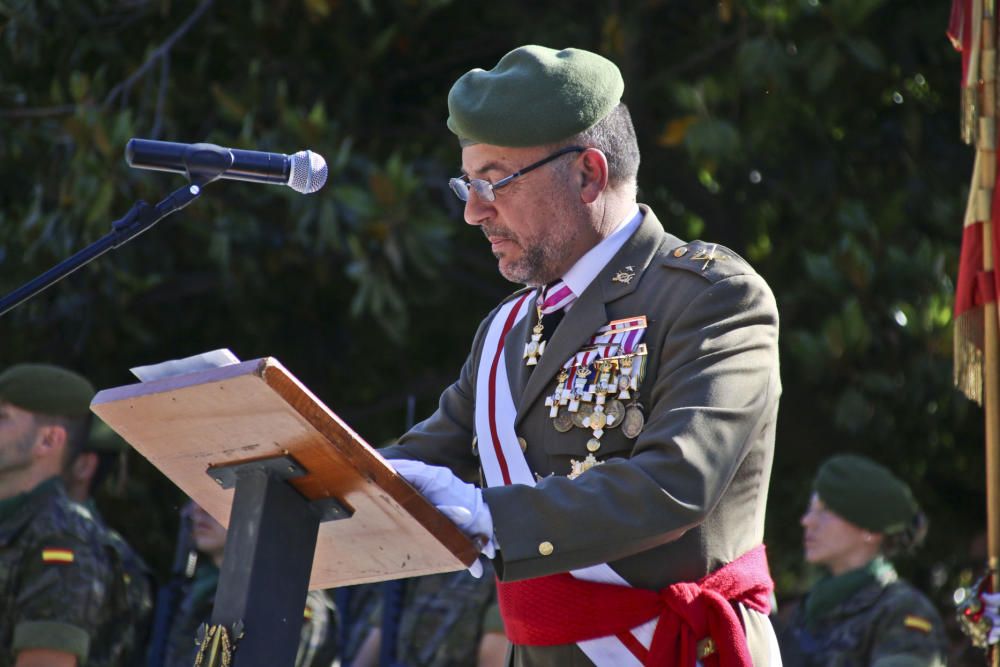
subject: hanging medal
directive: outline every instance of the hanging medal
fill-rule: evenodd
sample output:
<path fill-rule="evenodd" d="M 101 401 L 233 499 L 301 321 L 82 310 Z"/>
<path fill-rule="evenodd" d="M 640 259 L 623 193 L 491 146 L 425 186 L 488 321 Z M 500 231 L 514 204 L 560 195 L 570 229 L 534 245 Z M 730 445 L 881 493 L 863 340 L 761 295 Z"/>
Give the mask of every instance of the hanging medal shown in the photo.
<path fill-rule="evenodd" d="M 523 357 L 526 361 L 526 366 L 532 366 L 537 365 L 539 359 L 544 352 L 546 341 L 541 340 L 544 329 L 542 321 L 542 316 L 541 307 L 536 305 L 537 321 L 536 325 L 533 327 L 531 339 L 525 346 Z"/>

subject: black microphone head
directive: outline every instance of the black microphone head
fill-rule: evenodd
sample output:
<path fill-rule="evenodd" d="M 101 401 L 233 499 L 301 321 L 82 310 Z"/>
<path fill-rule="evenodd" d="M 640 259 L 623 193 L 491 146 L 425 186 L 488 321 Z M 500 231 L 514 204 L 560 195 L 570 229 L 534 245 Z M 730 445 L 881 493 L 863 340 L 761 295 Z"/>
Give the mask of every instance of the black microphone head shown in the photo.
<path fill-rule="evenodd" d="M 289 156 L 291 163 L 289 178 L 287 185 L 299 193 L 308 194 L 318 191 L 326 182 L 328 175 L 328 165 L 323 157 L 306 149 Z"/>

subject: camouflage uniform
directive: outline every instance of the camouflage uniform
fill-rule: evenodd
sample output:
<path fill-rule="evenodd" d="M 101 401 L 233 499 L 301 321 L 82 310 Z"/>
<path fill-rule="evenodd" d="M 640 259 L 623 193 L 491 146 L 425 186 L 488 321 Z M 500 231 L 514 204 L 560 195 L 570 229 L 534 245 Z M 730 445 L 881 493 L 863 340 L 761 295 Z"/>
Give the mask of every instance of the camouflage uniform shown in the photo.
<path fill-rule="evenodd" d="M 119 639 L 132 625 L 128 615 L 123 568 L 108 545 L 108 538 L 102 526 L 85 507 L 69 500 L 60 479 L 52 478 L 28 493 L 0 501 L 0 667 L 13 665 L 18 651 L 30 648 L 47 648 L 76 654 L 79 664 L 89 667 L 117 667 L 127 663 L 126 647 Z"/>
<path fill-rule="evenodd" d="M 822 616 L 814 627 L 808 627 L 805 618 L 805 604 L 800 604 L 791 622 L 779 635 L 782 660 L 786 667 L 862 667 L 884 665 L 894 667 L 933 667 L 946 665 L 947 642 L 942 620 L 931 602 L 920 592 L 908 583 L 899 579 L 891 566 L 865 586 Z"/>
<path fill-rule="evenodd" d="M 478 580 L 464 571 L 425 576 L 407 581 L 397 643 L 397 664 L 413 667 L 463 667 L 476 664 L 480 640 L 485 633 L 492 632 L 504 633 L 496 598 L 496 588 L 492 567 L 487 565 L 483 577 Z"/>
<path fill-rule="evenodd" d="M 114 624 L 120 630 L 117 640 L 121 646 L 122 667 L 143 667 L 145 663 L 145 650 L 149 637 L 153 608 L 153 580 L 152 573 L 148 566 L 121 535 L 104 522 L 91 499 L 85 505 L 104 528 L 106 544 L 116 559 L 121 576 L 125 597 L 125 604 L 119 608 L 120 616 Z"/>
<path fill-rule="evenodd" d="M 210 622 L 219 575 L 218 569 L 210 562 L 199 563 L 198 569 L 187 587 L 170 628 L 164 663 L 164 667 L 191 667 L 194 663 L 198 648 L 195 638 L 201 625 Z M 310 591 L 307 597 L 300 643 L 294 667 L 328 667 L 336 657 L 336 618 L 327 595 L 320 591 Z"/>

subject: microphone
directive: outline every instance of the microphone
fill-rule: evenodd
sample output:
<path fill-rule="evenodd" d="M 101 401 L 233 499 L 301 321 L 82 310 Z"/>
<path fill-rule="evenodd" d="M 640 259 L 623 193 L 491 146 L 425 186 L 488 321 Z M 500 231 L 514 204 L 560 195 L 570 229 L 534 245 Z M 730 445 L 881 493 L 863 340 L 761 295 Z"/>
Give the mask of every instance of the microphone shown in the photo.
<path fill-rule="evenodd" d="M 213 144 L 203 143 L 188 144 L 132 138 L 127 142 L 125 153 L 127 163 L 134 168 L 183 173 L 189 177 L 206 176 L 209 181 L 217 178 L 255 182 L 287 185 L 297 192 L 305 194 L 316 192 L 325 184 L 328 174 L 328 167 L 323 157 L 308 150 L 300 151 L 291 156 L 283 154 L 224 148 Z"/>

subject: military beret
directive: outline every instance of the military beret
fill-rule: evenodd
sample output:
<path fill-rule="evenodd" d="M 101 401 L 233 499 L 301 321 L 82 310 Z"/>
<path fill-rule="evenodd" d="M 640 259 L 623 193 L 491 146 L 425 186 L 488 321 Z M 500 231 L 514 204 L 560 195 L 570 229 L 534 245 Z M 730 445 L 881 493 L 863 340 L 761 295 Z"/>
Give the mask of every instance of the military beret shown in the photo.
<path fill-rule="evenodd" d="M 9 367 L 0 374 L 0 400 L 30 412 L 52 416 L 77 417 L 89 414 L 91 401 L 95 394 L 95 389 L 89 381 L 80 375 L 67 369 L 47 364 L 23 363 Z"/>
<path fill-rule="evenodd" d="M 814 484 L 814 490 L 828 508 L 847 521 L 869 531 L 890 535 L 903 531 L 920 511 L 908 485 L 896 477 L 885 467 L 861 455 L 846 454 L 834 456 L 822 464 L 818 471 Z"/>
<path fill-rule="evenodd" d="M 571 48 L 559 51 L 541 46 L 527 45 L 507 53 L 492 70 L 473 69 L 459 78 L 448 95 L 449 116 L 446 126 L 464 142 L 511 147 L 538 146 L 557 142 L 587 129 L 609 114 L 620 101 L 624 88 L 622 76 L 616 65 L 602 56 L 584 50 Z"/>

